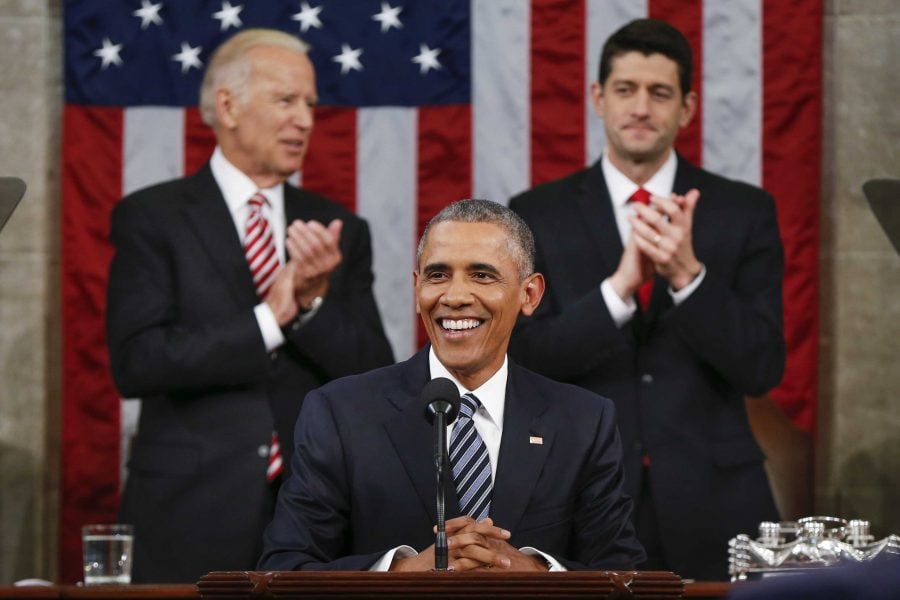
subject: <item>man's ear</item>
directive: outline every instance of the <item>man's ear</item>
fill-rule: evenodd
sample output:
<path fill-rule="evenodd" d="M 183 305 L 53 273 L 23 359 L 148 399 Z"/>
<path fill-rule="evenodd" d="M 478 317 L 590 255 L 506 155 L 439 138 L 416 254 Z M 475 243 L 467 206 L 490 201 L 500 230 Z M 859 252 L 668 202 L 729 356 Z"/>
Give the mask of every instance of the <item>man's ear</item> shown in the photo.
<path fill-rule="evenodd" d="M 698 102 L 698 96 L 695 91 L 691 91 L 684 97 L 683 104 L 683 108 L 679 123 L 680 128 L 686 127 L 691 121 L 696 113 Z"/>
<path fill-rule="evenodd" d="M 413 273 L 414 286 L 415 306 L 415 310 L 416 314 L 421 315 L 420 307 L 419 303 L 418 294 L 418 281 L 419 275 L 417 270 L 414 270 Z"/>
<path fill-rule="evenodd" d="M 604 118 L 605 105 L 602 85 L 596 81 L 590 85 L 590 93 L 591 101 L 595 114 L 600 118 Z"/>
<path fill-rule="evenodd" d="M 531 316 L 540 304 L 545 288 L 545 281 L 543 275 L 539 273 L 534 273 L 525 279 L 523 283 L 523 299 L 521 309 L 521 313 L 526 316 Z"/>
<path fill-rule="evenodd" d="M 229 90 L 223 88 L 217 90 L 215 96 L 215 105 L 217 118 L 217 122 L 223 127 L 229 129 L 234 128 L 237 123 L 237 104 L 236 100 Z"/>

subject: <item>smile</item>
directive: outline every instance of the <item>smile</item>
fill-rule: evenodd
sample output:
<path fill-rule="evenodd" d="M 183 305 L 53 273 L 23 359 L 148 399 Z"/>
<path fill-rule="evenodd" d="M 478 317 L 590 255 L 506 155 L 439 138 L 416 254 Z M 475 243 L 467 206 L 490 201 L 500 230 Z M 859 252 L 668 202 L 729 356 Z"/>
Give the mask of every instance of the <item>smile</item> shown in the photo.
<path fill-rule="evenodd" d="M 484 322 L 480 320 L 468 318 L 469 319 L 438 319 L 442 329 L 455 331 L 464 330 L 470 330 L 478 327 Z"/>

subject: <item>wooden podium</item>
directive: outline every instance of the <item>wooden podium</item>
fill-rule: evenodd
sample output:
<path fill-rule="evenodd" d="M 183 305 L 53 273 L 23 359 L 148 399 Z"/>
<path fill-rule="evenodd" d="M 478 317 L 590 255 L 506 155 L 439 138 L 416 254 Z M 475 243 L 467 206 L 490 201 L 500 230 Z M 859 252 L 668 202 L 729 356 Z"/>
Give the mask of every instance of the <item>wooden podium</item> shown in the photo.
<path fill-rule="evenodd" d="M 525 600 L 607 598 L 666 599 L 683 597 L 684 585 L 682 579 L 671 572 L 657 571 L 607 571 L 540 573 L 502 573 L 480 572 L 462 573 L 446 572 L 405 573 L 355 572 L 262 572 L 229 571 L 208 573 L 197 584 L 200 597 L 205 599 L 254 598 L 321 600 L 333 600 L 346 598 L 395 600 L 420 599 L 468 600 L 482 598 L 503 598 Z"/>

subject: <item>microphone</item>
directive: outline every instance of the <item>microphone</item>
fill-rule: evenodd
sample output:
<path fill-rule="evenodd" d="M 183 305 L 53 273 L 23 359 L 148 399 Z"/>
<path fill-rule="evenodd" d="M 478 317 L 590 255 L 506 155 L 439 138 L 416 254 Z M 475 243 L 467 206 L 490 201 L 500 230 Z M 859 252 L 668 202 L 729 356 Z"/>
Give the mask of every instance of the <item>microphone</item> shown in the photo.
<path fill-rule="evenodd" d="M 421 397 L 424 407 L 424 413 L 426 420 L 433 424 L 434 458 L 437 485 L 436 492 L 436 507 L 437 519 L 435 549 L 435 570 L 448 570 L 448 551 L 445 524 L 445 501 L 444 492 L 448 460 L 446 433 L 447 426 L 455 420 L 459 412 L 460 398 L 458 388 L 450 379 L 441 377 L 429 381 L 423 389 Z"/>

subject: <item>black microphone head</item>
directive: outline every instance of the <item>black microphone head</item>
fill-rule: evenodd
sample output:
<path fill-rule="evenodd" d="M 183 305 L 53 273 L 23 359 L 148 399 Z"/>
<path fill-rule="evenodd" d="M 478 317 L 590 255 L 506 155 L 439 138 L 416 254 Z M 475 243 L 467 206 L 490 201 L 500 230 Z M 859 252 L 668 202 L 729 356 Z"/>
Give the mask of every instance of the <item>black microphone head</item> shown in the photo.
<path fill-rule="evenodd" d="M 447 424 L 452 423 L 458 415 L 460 402 L 460 396 L 457 386 L 449 378 L 440 377 L 431 380 L 424 387 L 421 395 L 425 416 L 429 423 L 433 423 L 436 413 L 440 412 L 446 415 Z"/>

